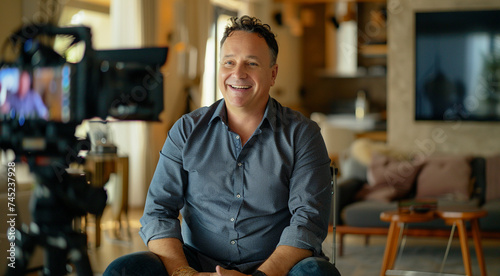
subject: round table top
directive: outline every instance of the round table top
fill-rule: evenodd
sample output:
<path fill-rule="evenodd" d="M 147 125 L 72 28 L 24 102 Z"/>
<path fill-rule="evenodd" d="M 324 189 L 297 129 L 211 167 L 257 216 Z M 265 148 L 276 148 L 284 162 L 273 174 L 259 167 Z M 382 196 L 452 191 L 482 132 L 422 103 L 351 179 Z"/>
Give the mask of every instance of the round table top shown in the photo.
<path fill-rule="evenodd" d="M 416 212 L 400 212 L 399 210 L 395 210 L 385 211 L 380 214 L 380 220 L 388 222 L 402 222 L 406 223 L 421 222 L 429 221 L 437 218 L 448 219 L 461 219 L 466 220 L 475 219 L 483 217 L 487 215 L 487 211 L 481 209 L 476 207 L 454 206 L 446 206 L 444 207 L 438 207 L 438 209 L 434 211 L 422 212 L 424 213 Z"/>
<path fill-rule="evenodd" d="M 464 220 L 481 218 L 487 215 L 487 211 L 476 207 L 456 206 L 444 206 L 436 210 L 436 215 L 444 219 L 464 219 Z"/>
<path fill-rule="evenodd" d="M 427 212 L 423 213 L 411 212 L 401 212 L 397 210 L 392 210 L 390 211 L 385 211 L 380 214 L 380 218 L 382 221 L 391 222 L 403 222 L 407 223 L 418 222 L 423 222 L 432 220 L 436 218 L 434 212 L 432 211 Z"/>

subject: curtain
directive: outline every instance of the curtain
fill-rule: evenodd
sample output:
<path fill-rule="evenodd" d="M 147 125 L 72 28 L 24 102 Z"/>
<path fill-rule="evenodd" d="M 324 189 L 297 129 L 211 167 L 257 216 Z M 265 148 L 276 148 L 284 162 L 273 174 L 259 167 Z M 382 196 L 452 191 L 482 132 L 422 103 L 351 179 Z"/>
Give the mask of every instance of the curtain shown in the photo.
<path fill-rule="evenodd" d="M 201 1 L 199 0 L 176 1 L 176 16 L 175 23 L 176 29 L 175 40 L 176 50 L 179 58 L 177 70 L 184 83 L 184 90 L 188 100 L 186 103 L 186 111 L 192 110 L 201 106 L 201 95 L 202 77 L 204 69 L 205 51 L 206 42 L 208 38 L 213 15 L 213 7 L 208 0 Z"/>
<path fill-rule="evenodd" d="M 131 169 L 129 171 L 129 196 L 129 206 L 143 206 L 145 201 L 146 195 L 144 186 L 146 186 L 145 163 L 146 140 L 147 130 L 145 122 L 137 121 L 127 121 L 125 122 L 118 122 L 110 124 L 110 127 L 113 131 L 114 141 L 118 148 L 118 154 L 129 156 L 129 165 Z M 112 49 L 127 48 L 140 48 L 143 44 L 142 28 L 143 24 L 142 15 L 143 7 L 140 0 L 129 0 L 125 1 L 112 1 L 110 6 Z"/>
<path fill-rule="evenodd" d="M 157 6 L 158 8 L 157 0 L 142 0 L 142 34 L 143 46 L 146 47 L 157 46 L 157 39 L 156 35 L 158 20 L 158 15 L 159 17 Z"/>
<path fill-rule="evenodd" d="M 208 0 L 163 0 L 159 1 L 145 0 L 143 4 L 143 33 L 145 46 L 169 46 L 169 52 L 166 65 L 163 69 L 164 81 L 164 111 L 161 116 L 161 123 L 147 123 L 146 174 L 146 184 L 150 183 L 159 158 L 158 152 L 161 150 L 169 129 L 181 115 L 200 106 L 202 77 L 204 68 L 205 46 L 212 18 L 212 8 Z M 144 188 L 147 190 L 148 184 Z"/>

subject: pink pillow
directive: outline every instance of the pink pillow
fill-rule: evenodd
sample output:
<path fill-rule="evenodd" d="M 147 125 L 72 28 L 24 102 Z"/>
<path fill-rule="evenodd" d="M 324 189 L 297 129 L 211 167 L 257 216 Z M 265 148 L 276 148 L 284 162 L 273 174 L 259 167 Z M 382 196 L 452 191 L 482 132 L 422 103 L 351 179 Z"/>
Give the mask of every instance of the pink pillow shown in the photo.
<path fill-rule="evenodd" d="M 401 161 L 382 154 L 374 154 L 371 162 L 368 168 L 367 176 L 369 184 L 364 186 L 357 195 L 358 199 L 370 200 L 389 201 L 400 199 L 406 197 L 410 191 L 415 181 L 416 176 L 421 168 L 422 164 L 421 162 L 414 162 L 406 160 Z"/>
<path fill-rule="evenodd" d="M 470 198 L 470 179 L 471 173 L 470 158 L 465 156 L 441 156 L 439 157 L 428 157 L 417 179 L 417 191 L 416 198 L 449 198 L 457 200 L 466 200 Z"/>

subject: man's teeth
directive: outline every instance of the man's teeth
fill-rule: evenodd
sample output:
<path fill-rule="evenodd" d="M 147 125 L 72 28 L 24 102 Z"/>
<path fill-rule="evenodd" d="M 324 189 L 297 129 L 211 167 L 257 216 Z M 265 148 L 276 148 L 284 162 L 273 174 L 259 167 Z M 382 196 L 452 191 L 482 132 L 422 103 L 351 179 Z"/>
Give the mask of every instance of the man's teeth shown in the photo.
<path fill-rule="evenodd" d="M 236 89 L 246 89 L 251 87 L 249 86 L 242 86 L 232 85 L 230 86 Z"/>

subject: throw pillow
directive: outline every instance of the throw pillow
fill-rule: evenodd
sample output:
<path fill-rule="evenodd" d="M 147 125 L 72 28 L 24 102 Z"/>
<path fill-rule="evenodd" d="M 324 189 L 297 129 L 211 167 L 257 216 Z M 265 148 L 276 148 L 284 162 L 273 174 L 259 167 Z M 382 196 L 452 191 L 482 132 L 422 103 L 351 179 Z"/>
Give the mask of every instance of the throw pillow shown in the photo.
<path fill-rule="evenodd" d="M 354 179 L 362 181 L 366 181 L 367 175 L 367 167 L 352 157 L 348 157 L 340 162 L 340 175 L 342 179 Z"/>
<path fill-rule="evenodd" d="M 432 157 L 428 157 L 425 161 L 425 163 L 417 179 L 417 189 L 416 198 L 447 198 L 455 200 L 466 200 L 470 198 L 470 188 L 469 190 L 471 171 L 470 158 L 465 156 L 436 156 Z"/>
<path fill-rule="evenodd" d="M 489 202 L 500 199 L 500 169 L 499 171 L 500 165 L 500 154 L 495 155 L 486 158 L 486 167 L 485 171 L 486 175 L 486 202 Z"/>
<path fill-rule="evenodd" d="M 368 183 L 361 189 L 357 195 L 357 199 L 383 201 L 387 202 L 399 199 L 405 198 L 411 190 L 415 181 L 416 177 L 423 163 L 409 160 L 400 160 L 381 154 L 374 154 L 367 173 Z"/>

